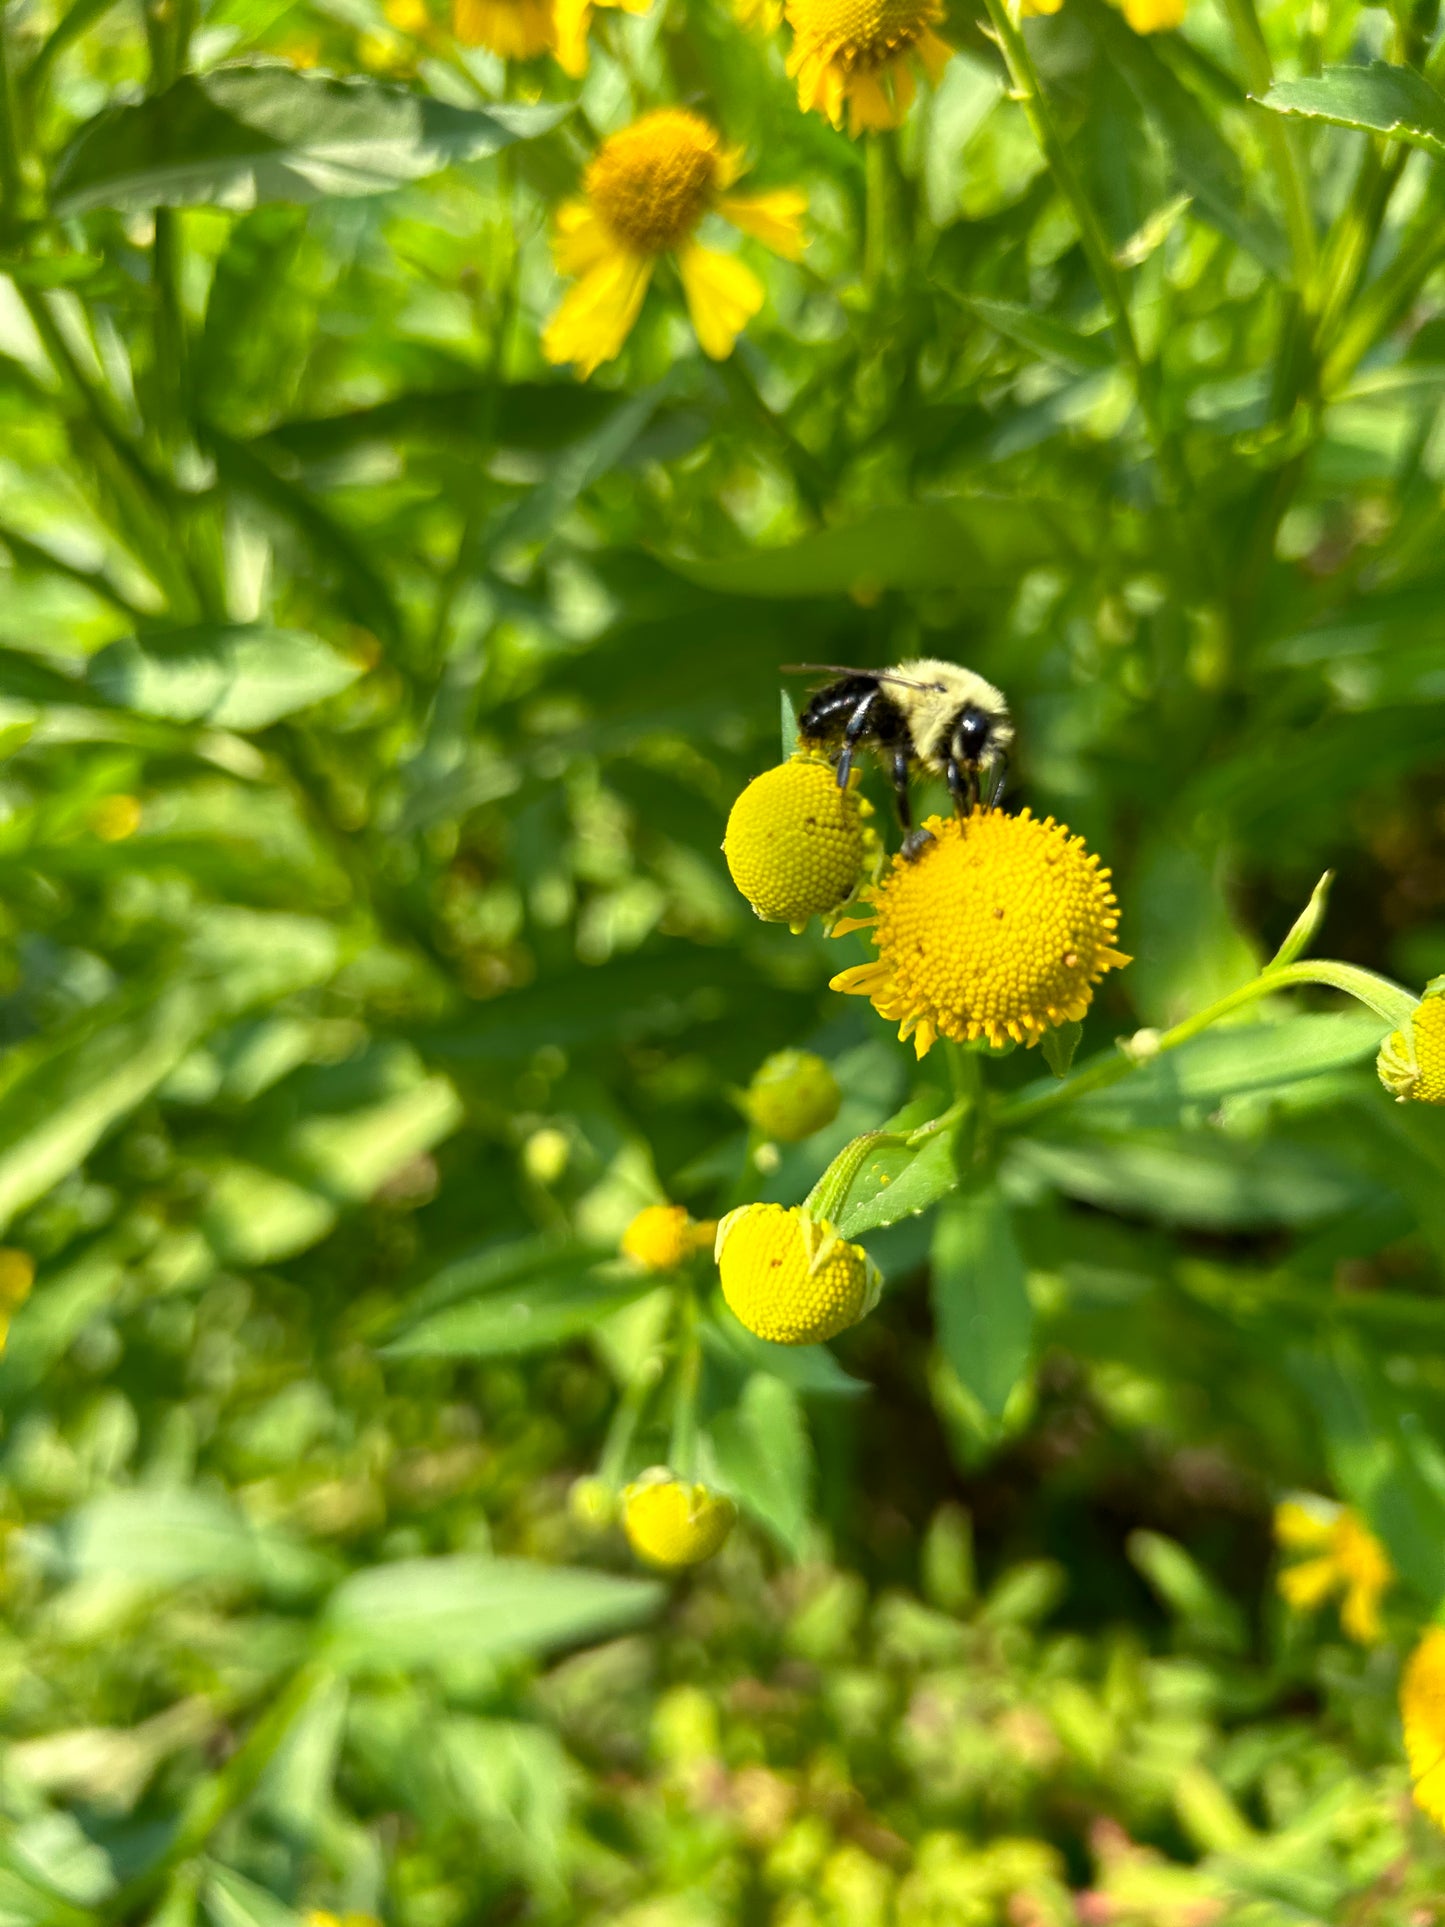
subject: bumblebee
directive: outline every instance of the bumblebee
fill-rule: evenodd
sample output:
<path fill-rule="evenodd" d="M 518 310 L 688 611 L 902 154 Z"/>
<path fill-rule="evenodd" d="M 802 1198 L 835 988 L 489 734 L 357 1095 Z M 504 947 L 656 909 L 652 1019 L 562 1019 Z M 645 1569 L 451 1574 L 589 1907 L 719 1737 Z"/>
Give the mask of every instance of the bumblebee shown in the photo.
<path fill-rule="evenodd" d="M 985 801 L 990 807 L 998 801 L 1014 733 L 1006 700 L 999 690 L 970 669 L 941 659 L 923 658 L 876 670 L 819 664 L 789 666 L 785 673 L 827 672 L 840 678 L 815 692 L 797 722 L 802 745 L 834 755 L 840 787 L 847 784 L 855 755 L 862 747 L 876 751 L 888 765 L 907 855 L 917 855 L 926 835 L 913 831 L 908 779 L 916 768 L 944 777 L 959 815 Z"/>

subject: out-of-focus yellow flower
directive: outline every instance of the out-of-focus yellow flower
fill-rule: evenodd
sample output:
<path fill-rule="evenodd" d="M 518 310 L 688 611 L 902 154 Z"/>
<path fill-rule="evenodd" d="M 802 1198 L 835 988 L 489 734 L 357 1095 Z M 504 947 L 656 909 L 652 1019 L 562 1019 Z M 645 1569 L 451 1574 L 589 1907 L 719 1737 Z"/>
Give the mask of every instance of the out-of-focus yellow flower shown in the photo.
<path fill-rule="evenodd" d="M 670 1569 L 695 1565 L 713 1556 L 727 1539 L 737 1514 L 733 1501 L 701 1484 L 679 1481 L 667 1467 L 655 1467 L 625 1488 L 623 1495 L 623 1521 L 628 1538 L 636 1554 L 654 1565 Z"/>
<path fill-rule="evenodd" d="M 1183 24 L 1187 9 L 1187 0 L 1122 0 L 1122 10 L 1128 24 L 1136 33 L 1145 34 L 1176 30 Z"/>
<path fill-rule="evenodd" d="M 718 1225 L 716 1253 L 723 1296 L 736 1318 L 755 1335 L 780 1344 L 818 1344 L 857 1323 L 874 1308 L 881 1288 L 881 1274 L 861 1246 L 844 1241 L 830 1222 L 812 1217 L 804 1208 L 756 1202 L 729 1213 Z"/>
<path fill-rule="evenodd" d="M 482 46 L 506 60 L 527 60 L 557 48 L 557 24 L 553 0 L 454 0 L 453 30 L 458 41 L 467 46 Z"/>
<path fill-rule="evenodd" d="M 795 35 L 786 70 L 798 80 L 798 102 L 803 111 L 820 111 L 838 128 L 847 104 L 851 132 L 894 127 L 901 121 L 914 96 L 913 61 L 936 83 L 954 50 L 932 30 L 946 12 L 940 0 L 786 0 L 786 15 Z"/>
<path fill-rule="evenodd" d="M 326 1909 L 308 1909 L 303 1917 L 306 1927 L 382 1927 L 378 1917 L 370 1913 L 359 1911 L 350 1911 L 340 1914 Z"/>
<path fill-rule="evenodd" d="M 1335 1593 L 1344 1593 L 1339 1616 L 1346 1635 L 1362 1644 L 1375 1644 L 1384 1636 L 1379 1602 L 1395 1576 L 1383 1547 L 1353 1510 L 1318 1501 L 1285 1500 L 1275 1509 L 1275 1538 L 1281 1549 L 1313 1555 L 1281 1569 L 1277 1585 L 1286 1602 L 1299 1611 L 1314 1611 Z"/>
<path fill-rule="evenodd" d="M 1445 1827 L 1445 1627 L 1433 1625 L 1426 1630 L 1404 1670 L 1400 1691 L 1400 1706 L 1406 1751 L 1416 1804 L 1438 1824 Z"/>
<path fill-rule="evenodd" d="M 13 1313 L 25 1302 L 34 1283 L 34 1262 L 27 1252 L 15 1247 L 0 1247 L 0 1352 L 4 1349 Z"/>
<path fill-rule="evenodd" d="M 866 824 L 872 808 L 857 792 L 858 772 L 854 771 L 847 788 L 839 788 L 832 766 L 824 759 L 802 754 L 757 776 L 739 795 L 729 815 L 722 847 L 732 879 L 761 920 L 787 923 L 798 933 L 813 915 L 827 915 L 839 908 L 855 890 L 878 848 L 876 834 Z"/>
<path fill-rule="evenodd" d="M 740 157 L 708 122 L 688 110 L 671 108 L 653 112 L 605 140 L 585 173 L 583 197 L 563 203 L 557 211 L 553 250 L 558 272 L 577 279 L 543 334 L 544 353 L 554 363 L 575 362 L 583 379 L 619 353 L 638 316 L 658 260 L 667 253 L 675 258 L 691 320 L 703 351 L 715 360 L 727 358 L 742 327 L 763 305 L 764 289 L 754 271 L 738 258 L 700 245 L 695 234 L 706 214 L 715 213 L 789 260 L 801 255 L 806 197 L 794 188 L 741 197 L 727 192 L 740 171 Z"/>
<path fill-rule="evenodd" d="M 93 833 L 103 842 L 117 842 L 126 840 L 135 834 L 142 820 L 142 806 L 134 795 L 118 793 L 101 798 L 90 810 L 89 821 Z"/>
<path fill-rule="evenodd" d="M 1398 1029 L 1389 1036 L 1377 1056 L 1377 1072 L 1383 1085 L 1401 1102 L 1416 1101 L 1445 1105 L 1445 980 L 1438 985 L 1431 985 L 1411 1015 L 1408 1031 Z"/>
<path fill-rule="evenodd" d="M 1063 0 L 1022 0 L 1020 11 L 1023 17 L 1052 16 L 1062 10 Z"/>
<path fill-rule="evenodd" d="M 676 1270 L 697 1251 L 705 1249 L 714 1240 L 716 1221 L 693 1221 L 682 1205 L 656 1205 L 645 1208 L 635 1216 L 623 1234 L 620 1245 L 623 1254 L 648 1270 L 662 1272 Z"/>
<path fill-rule="evenodd" d="M 736 19 L 744 28 L 768 35 L 772 34 L 782 22 L 784 11 L 783 0 L 733 0 L 733 12 Z"/>
<path fill-rule="evenodd" d="M 920 1059 L 940 1035 L 959 1041 L 1037 1043 L 1048 1028 L 1084 1017 L 1096 982 L 1109 970 L 1131 961 L 1115 947 L 1118 914 L 1107 871 L 1063 825 L 1034 819 L 1027 808 L 1017 816 L 980 808 L 965 818 L 927 820 L 932 839 L 915 859 L 896 857 L 877 885 L 863 892 L 872 914 L 835 924 L 835 934 L 870 927 L 878 960 L 845 970 L 832 979 L 832 989 L 868 996 L 882 1017 L 900 1023 L 900 1038 L 912 1037 Z"/>
<path fill-rule="evenodd" d="M 787 1048 L 768 1057 L 754 1075 L 745 1097 L 746 1112 L 757 1129 L 767 1138 L 789 1143 L 798 1142 L 834 1121 L 841 1102 L 841 1092 L 830 1067 L 820 1056 L 810 1052 Z"/>

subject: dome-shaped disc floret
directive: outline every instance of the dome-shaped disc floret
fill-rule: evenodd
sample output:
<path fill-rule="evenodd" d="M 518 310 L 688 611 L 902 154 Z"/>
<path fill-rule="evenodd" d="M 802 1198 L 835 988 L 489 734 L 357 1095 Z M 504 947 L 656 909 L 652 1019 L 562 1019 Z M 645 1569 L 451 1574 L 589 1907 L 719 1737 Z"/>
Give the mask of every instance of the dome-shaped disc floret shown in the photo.
<path fill-rule="evenodd" d="M 801 755 L 762 773 L 739 795 L 730 812 L 722 847 L 732 878 L 759 918 L 802 929 L 812 915 L 827 915 L 838 909 L 857 887 L 877 847 L 876 834 L 866 824 L 872 808 L 857 793 L 853 783 L 841 789 L 827 760 Z"/>
<path fill-rule="evenodd" d="M 795 35 L 786 70 L 798 80 L 798 101 L 804 111 L 818 110 L 840 127 L 846 103 L 852 132 L 896 126 L 906 112 L 915 92 L 911 61 L 916 59 L 936 82 L 953 51 L 933 30 L 946 12 L 939 0 L 787 0 L 786 15 Z"/>
<path fill-rule="evenodd" d="M 623 1490 L 623 1520 L 628 1539 L 638 1556 L 661 1568 L 678 1568 L 696 1564 L 713 1556 L 727 1539 L 737 1514 L 733 1501 L 701 1484 L 678 1480 L 667 1467 L 654 1467 Z"/>
<path fill-rule="evenodd" d="M 1445 985 L 1438 989 L 1430 988 L 1412 1013 L 1408 1031 L 1395 1030 L 1382 1046 L 1377 1059 L 1377 1071 L 1382 1083 L 1400 1102 L 1417 1101 L 1435 1104 L 1445 1103 Z"/>
<path fill-rule="evenodd" d="M 1445 1627 L 1433 1625 L 1426 1630 L 1401 1676 L 1400 1705 L 1406 1751 L 1413 1783 L 1413 1796 L 1417 1805 L 1440 1825 L 1445 1826 Z"/>
<path fill-rule="evenodd" d="M 698 1250 L 705 1249 L 712 1242 L 716 1229 L 715 1221 L 696 1222 L 691 1219 L 685 1207 L 680 1205 L 653 1205 L 645 1208 L 634 1217 L 622 1235 L 620 1246 L 622 1254 L 648 1270 L 662 1272 L 676 1270 Z"/>
<path fill-rule="evenodd" d="M 768 1057 L 755 1074 L 746 1093 L 746 1110 L 754 1126 L 768 1139 L 791 1143 L 803 1140 L 833 1121 L 841 1104 L 841 1091 L 827 1062 L 815 1053 L 785 1049 Z"/>
<path fill-rule="evenodd" d="M 739 1321 L 757 1336 L 782 1345 L 821 1343 L 860 1321 L 877 1304 L 882 1275 L 861 1247 L 844 1241 L 830 1222 L 812 1217 L 805 1208 L 755 1202 L 724 1216 L 718 1227 L 716 1251 L 724 1299 Z"/>
<path fill-rule="evenodd" d="M 870 927 L 877 960 L 845 970 L 832 980 L 832 989 L 869 996 L 881 1016 L 900 1024 L 900 1038 L 912 1037 L 920 1059 L 939 1035 L 958 1041 L 1037 1043 L 1047 1029 L 1083 1018 L 1102 975 L 1130 960 L 1114 946 L 1119 916 L 1107 869 L 1055 820 L 980 809 L 963 819 L 928 819 L 932 839 L 912 861 L 899 856 L 864 898 L 873 905 L 871 916 L 836 924 L 835 934 Z"/>

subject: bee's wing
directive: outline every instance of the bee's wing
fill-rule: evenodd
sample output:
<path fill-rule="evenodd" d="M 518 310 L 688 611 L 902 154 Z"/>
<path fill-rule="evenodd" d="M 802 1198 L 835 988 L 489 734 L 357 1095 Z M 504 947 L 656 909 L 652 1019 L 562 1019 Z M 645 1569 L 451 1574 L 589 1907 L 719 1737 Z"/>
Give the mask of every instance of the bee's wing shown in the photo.
<path fill-rule="evenodd" d="M 780 666 L 780 672 L 786 674 L 825 673 L 852 676 L 867 676 L 882 682 L 889 682 L 902 686 L 919 689 L 929 688 L 934 685 L 922 684 L 901 676 L 892 670 L 833 664 L 812 663 L 784 665 Z"/>

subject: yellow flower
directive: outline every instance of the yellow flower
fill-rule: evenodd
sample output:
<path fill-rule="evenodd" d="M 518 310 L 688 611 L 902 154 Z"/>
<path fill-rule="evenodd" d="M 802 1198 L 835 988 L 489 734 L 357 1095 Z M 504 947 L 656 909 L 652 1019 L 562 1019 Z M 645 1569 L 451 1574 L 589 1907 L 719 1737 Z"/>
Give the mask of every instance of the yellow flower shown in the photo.
<path fill-rule="evenodd" d="M 646 1269 L 661 1272 L 677 1270 L 694 1252 L 705 1248 L 712 1242 L 716 1229 L 716 1221 L 694 1222 L 682 1205 L 656 1205 L 645 1208 L 635 1216 L 623 1234 L 620 1244 L 621 1252 Z"/>
<path fill-rule="evenodd" d="M 454 0 L 453 29 L 456 37 L 464 46 L 481 45 L 505 60 L 527 60 L 556 48 L 557 28 L 553 0 Z"/>
<path fill-rule="evenodd" d="M 1433 1625 L 1426 1630 L 1406 1666 L 1401 1680 L 1400 1707 L 1415 1803 L 1438 1824 L 1445 1826 L 1445 1627 Z"/>
<path fill-rule="evenodd" d="M 835 127 L 841 126 L 845 101 L 849 107 L 851 132 L 897 126 L 912 101 L 915 86 L 911 62 L 915 57 L 935 83 L 954 50 L 932 30 L 946 12 L 941 0 L 786 0 L 786 15 L 795 35 L 786 71 L 797 78 L 799 107 L 824 113 Z"/>
<path fill-rule="evenodd" d="M 1174 30 L 1182 26 L 1186 15 L 1187 0 L 1122 0 L 1122 10 L 1129 26 L 1140 35 Z"/>
<path fill-rule="evenodd" d="M 594 1474 L 575 1479 L 568 1492 L 568 1509 L 574 1521 L 588 1531 L 595 1533 L 606 1530 L 615 1519 L 617 1506 L 616 1496 L 611 1486 L 603 1479 Z"/>
<path fill-rule="evenodd" d="M 1020 11 L 1024 17 L 1040 16 L 1057 14 L 1062 8 L 1063 0 L 1022 0 Z"/>
<path fill-rule="evenodd" d="M 727 1539 L 737 1514 L 733 1501 L 701 1484 L 680 1482 L 667 1467 L 654 1467 L 623 1490 L 623 1522 L 630 1543 L 638 1556 L 663 1569 L 695 1565 L 713 1556 Z"/>
<path fill-rule="evenodd" d="M 853 893 L 878 842 L 865 824 L 872 807 L 856 793 L 856 771 L 847 789 L 840 789 L 830 763 L 801 754 L 755 778 L 737 798 L 729 815 L 722 847 L 733 880 L 761 920 L 787 923 L 800 932 L 812 915 L 832 913 Z"/>
<path fill-rule="evenodd" d="M 15 1247 L 0 1247 L 0 1352 L 4 1349 L 12 1316 L 29 1295 L 34 1280 L 34 1263 L 28 1253 Z"/>
<path fill-rule="evenodd" d="M 134 835 L 142 820 L 142 806 L 134 795 L 117 793 L 100 799 L 91 809 L 89 821 L 93 833 L 103 842 L 117 842 L 125 840 Z"/>
<path fill-rule="evenodd" d="M 705 215 L 716 213 L 789 260 L 801 255 L 805 196 L 795 188 L 742 197 L 726 192 L 741 171 L 738 153 L 724 149 L 719 133 L 700 117 L 684 109 L 664 109 L 649 114 L 603 142 L 584 176 L 584 197 L 563 203 L 557 213 L 553 247 L 558 272 L 578 278 L 544 332 L 542 348 L 552 363 L 575 362 L 583 379 L 620 351 L 637 318 L 659 257 L 674 255 L 691 319 L 704 352 L 714 359 L 727 358 L 742 327 L 762 306 L 765 291 L 757 276 L 737 257 L 704 247 L 694 237 Z"/>
<path fill-rule="evenodd" d="M 845 970 L 832 979 L 832 989 L 869 996 L 881 1016 L 900 1023 L 900 1038 L 912 1037 L 920 1059 L 940 1034 L 960 1042 L 985 1038 L 995 1047 L 1010 1039 L 1033 1046 L 1050 1026 L 1082 1018 L 1092 1000 L 1092 988 L 1105 972 L 1130 960 L 1114 947 L 1118 917 L 1107 869 L 1052 818 L 1039 822 L 1026 809 L 1018 816 L 978 809 L 965 819 L 928 819 L 932 839 L 912 861 L 899 856 L 865 898 L 873 907 L 872 916 L 838 923 L 834 934 L 868 926 L 878 953 L 876 961 Z"/>
<path fill-rule="evenodd" d="M 757 1336 L 781 1344 L 821 1343 L 860 1321 L 875 1307 L 881 1286 L 881 1274 L 862 1248 L 842 1240 L 832 1223 L 812 1217 L 804 1208 L 756 1203 L 732 1211 L 718 1225 L 716 1253 L 724 1299 L 739 1321 Z"/>
<path fill-rule="evenodd" d="M 1408 1038 L 1403 1031 L 1392 1032 L 1377 1056 L 1377 1072 L 1381 1081 L 1400 1102 L 1419 1101 L 1435 1104 L 1445 1103 L 1445 982 L 1438 988 L 1432 984 L 1412 1013 Z"/>
<path fill-rule="evenodd" d="M 841 1092 L 828 1064 L 818 1055 L 789 1048 L 769 1056 L 755 1073 L 746 1095 L 746 1110 L 754 1125 L 769 1139 L 792 1143 L 800 1141 L 834 1121 L 841 1103 Z"/>
<path fill-rule="evenodd" d="M 1282 1569 L 1276 1582 L 1283 1597 L 1296 1611 L 1313 1611 L 1337 1591 L 1344 1594 L 1340 1612 L 1342 1629 L 1359 1644 L 1375 1644 L 1384 1636 L 1379 1601 L 1395 1576 L 1383 1547 L 1353 1510 L 1318 1501 L 1287 1500 L 1276 1507 L 1274 1528 L 1280 1548 L 1314 1555 Z"/>
<path fill-rule="evenodd" d="M 783 0 L 733 0 L 733 13 L 739 24 L 745 28 L 769 35 L 776 31 L 783 18 Z"/>

